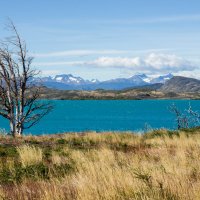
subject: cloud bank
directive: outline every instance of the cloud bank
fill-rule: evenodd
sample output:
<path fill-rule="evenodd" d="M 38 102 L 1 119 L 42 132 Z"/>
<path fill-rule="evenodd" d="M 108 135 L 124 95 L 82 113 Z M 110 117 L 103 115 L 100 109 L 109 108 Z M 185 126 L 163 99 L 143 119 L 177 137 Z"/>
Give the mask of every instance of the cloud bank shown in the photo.
<path fill-rule="evenodd" d="M 163 54 L 158 54 L 152 53 L 147 56 L 143 58 L 139 57 L 129 58 L 131 57 L 101 57 L 93 61 L 89 62 L 85 62 L 84 64 L 87 65 L 99 67 L 110 67 L 114 68 L 115 67 L 128 69 L 134 71 L 143 71 L 149 73 L 167 73 L 171 72 L 176 73 L 182 71 L 190 71 L 196 69 L 197 67 L 189 61 L 175 55 Z"/>
<path fill-rule="evenodd" d="M 137 72 L 143 72 L 149 74 L 158 74 L 169 73 L 169 72 L 173 73 L 177 73 L 185 71 L 187 72 L 192 71 L 198 69 L 196 65 L 189 61 L 181 57 L 172 54 L 150 53 L 150 54 L 144 57 L 115 57 L 105 56 L 99 57 L 93 60 L 72 61 L 62 62 L 53 62 L 35 63 L 39 66 L 52 66 L 56 67 L 59 66 L 74 67 L 79 66 L 77 67 L 102 68 L 111 68 L 112 70 L 116 68 L 120 69 L 125 70 L 131 71 L 132 73 Z"/>

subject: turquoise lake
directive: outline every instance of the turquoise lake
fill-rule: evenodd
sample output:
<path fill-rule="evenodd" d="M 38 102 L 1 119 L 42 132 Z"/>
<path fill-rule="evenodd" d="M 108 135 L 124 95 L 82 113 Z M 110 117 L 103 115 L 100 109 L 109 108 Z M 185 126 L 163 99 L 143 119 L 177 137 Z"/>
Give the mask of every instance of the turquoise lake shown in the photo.
<path fill-rule="evenodd" d="M 76 131 L 74 132 L 88 131 L 90 130 L 99 132 L 104 131 L 143 131 L 146 123 L 153 128 L 165 128 L 174 129 L 176 128 L 175 117 L 168 109 L 171 104 L 174 103 L 182 110 L 186 109 L 188 107 L 189 101 L 194 111 L 200 111 L 200 100 L 51 100 L 54 105 L 54 110 L 48 115 L 43 118 L 37 125 L 26 131 L 26 133 L 39 134 L 70 132 Z M 0 127 L 9 130 L 8 122 L 4 119 L 0 118 Z"/>

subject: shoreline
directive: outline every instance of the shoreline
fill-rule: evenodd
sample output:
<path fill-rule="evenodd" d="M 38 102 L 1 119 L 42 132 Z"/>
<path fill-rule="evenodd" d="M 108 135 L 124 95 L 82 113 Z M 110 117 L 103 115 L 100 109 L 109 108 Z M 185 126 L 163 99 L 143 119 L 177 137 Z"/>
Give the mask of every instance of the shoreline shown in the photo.
<path fill-rule="evenodd" d="M 191 133 L 198 132 L 200 135 L 200 127 L 191 127 L 193 128 L 188 128 L 177 130 L 179 129 L 165 129 L 167 128 L 152 129 L 148 131 L 140 131 L 140 132 L 128 130 L 129 131 L 91 131 L 93 130 L 87 131 L 83 131 L 77 132 L 79 131 L 74 131 L 64 132 L 54 133 L 38 134 L 26 133 L 19 137 L 19 138 L 34 137 L 39 137 L 37 138 L 44 137 L 51 137 L 53 138 L 74 135 L 82 137 L 85 136 L 92 134 L 90 135 L 104 135 L 108 134 L 119 135 L 131 135 L 140 136 L 144 137 L 144 136 L 153 134 L 155 133 L 159 135 L 160 132 L 165 132 L 163 133 L 171 135 L 174 133 L 175 135 L 183 133 Z M 12 135 L 8 134 L 1 134 L 0 132 L 0 137 L 4 137 L 13 138 Z"/>

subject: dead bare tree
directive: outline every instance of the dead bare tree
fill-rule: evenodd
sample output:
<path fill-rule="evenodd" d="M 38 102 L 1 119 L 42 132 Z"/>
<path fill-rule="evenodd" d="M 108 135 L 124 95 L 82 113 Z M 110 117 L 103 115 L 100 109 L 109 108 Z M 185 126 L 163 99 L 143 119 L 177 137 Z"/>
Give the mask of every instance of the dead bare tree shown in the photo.
<path fill-rule="evenodd" d="M 40 96 L 40 87 L 34 85 L 33 78 L 38 75 L 39 71 L 32 68 L 32 64 L 33 58 L 28 56 L 28 53 L 25 41 L 23 41 L 18 32 L 14 24 L 10 20 L 8 27 L 11 32 L 14 35 L 1 42 L 0 51 L 0 115 L 9 120 L 10 126 L 10 132 L 14 137 L 22 135 L 24 130 L 29 128 L 38 123 L 42 117 L 49 113 L 52 109 L 52 105 L 44 101 L 38 100 Z"/>
<path fill-rule="evenodd" d="M 171 105 L 170 105 L 169 109 L 171 112 L 175 114 L 176 118 L 177 128 L 178 130 L 184 128 L 188 128 L 188 120 L 187 116 L 182 113 L 177 107 L 174 103 Z"/>
<path fill-rule="evenodd" d="M 200 123 L 200 113 L 199 115 L 198 111 L 194 111 L 191 106 L 189 102 L 189 104 L 188 108 L 183 111 L 181 111 L 173 102 L 173 104 L 169 106 L 169 110 L 174 114 L 175 114 L 175 118 L 177 126 L 177 129 L 185 129 L 189 128 L 198 127 Z"/>

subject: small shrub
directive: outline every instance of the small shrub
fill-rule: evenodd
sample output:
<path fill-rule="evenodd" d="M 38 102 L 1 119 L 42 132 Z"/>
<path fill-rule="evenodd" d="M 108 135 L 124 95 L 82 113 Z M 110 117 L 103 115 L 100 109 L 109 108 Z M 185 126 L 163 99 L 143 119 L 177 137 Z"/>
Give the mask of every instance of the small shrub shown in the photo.
<path fill-rule="evenodd" d="M 62 178 L 66 175 L 69 174 L 75 170 L 75 163 L 63 163 L 59 165 L 53 165 L 53 167 L 51 169 L 51 176 L 54 177 L 58 178 Z"/>
<path fill-rule="evenodd" d="M 48 148 L 43 149 L 43 156 L 46 161 L 52 160 L 51 159 L 52 153 L 52 149 L 48 147 Z"/>
<path fill-rule="evenodd" d="M 15 167 L 14 171 L 13 172 L 13 181 L 16 182 L 22 182 L 25 178 L 28 179 L 36 180 L 39 179 L 49 179 L 49 170 L 48 166 L 47 166 L 42 163 L 38 164 L 32 165 L 30 165 L 26 167 L 23 167 L 19 165 Z"/>
<path fill-rule="evenodd" d="M 17 151 L 15 147 L 11 146 L 0 146 L 0 157 L 15 157 L 17 155 Z"/>
<path fill-rule="evenodd" d="M 57 142 L 59 144 L 66 144 L 68 142 L 64 139 L 58 139 Z"/>

